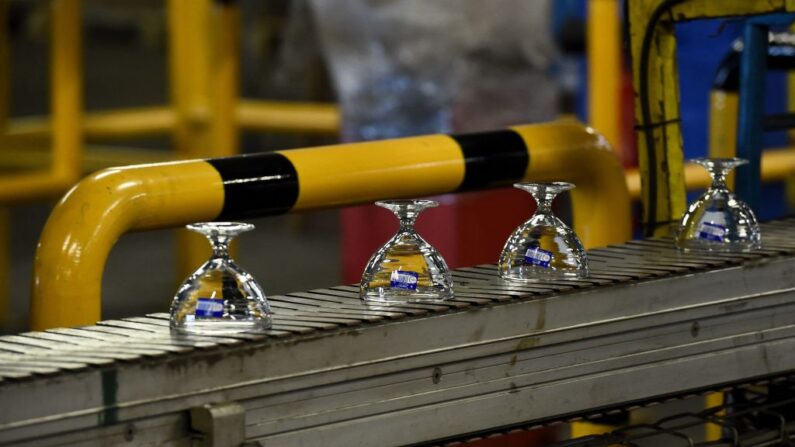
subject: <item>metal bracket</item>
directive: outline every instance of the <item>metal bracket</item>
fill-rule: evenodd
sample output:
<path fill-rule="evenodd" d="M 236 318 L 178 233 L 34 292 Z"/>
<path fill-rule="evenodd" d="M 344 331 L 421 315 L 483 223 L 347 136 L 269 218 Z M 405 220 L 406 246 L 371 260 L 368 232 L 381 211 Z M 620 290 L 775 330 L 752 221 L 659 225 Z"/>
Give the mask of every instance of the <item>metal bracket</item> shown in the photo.
<path fill-rule="evenodd" d="M 220 447 L 239 446 L 245 442 L 245 410 L 240 404 L 233 402 L 225 402 L 223 403 L 208 404 L 190 409 L 190 422 L 191 428 L 196 434 L 196 441 L 192 444 L 197 447 Z"/>

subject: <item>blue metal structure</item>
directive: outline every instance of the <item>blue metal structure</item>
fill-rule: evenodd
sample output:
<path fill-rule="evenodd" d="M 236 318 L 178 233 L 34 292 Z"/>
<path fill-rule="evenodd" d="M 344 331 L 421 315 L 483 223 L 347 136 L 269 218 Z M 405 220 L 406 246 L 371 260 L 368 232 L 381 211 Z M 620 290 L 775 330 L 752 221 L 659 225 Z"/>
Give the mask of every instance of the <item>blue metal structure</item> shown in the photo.
<path fill-rule="evenodd" d="M 748 164 L 739 168 L 736 175 L 736 193 L 753 209 L 758 211 L 761 185 L 761 155 L 763 144 L 763 119 L 765 110 L 764 99 L 768 46 L 769 25 L 755 21 L 750 21 L 746 25 L 744 31 L 744 48 L 741 56 L 740 71 L 740 84 L 737 156 L 749 160 Z"/>

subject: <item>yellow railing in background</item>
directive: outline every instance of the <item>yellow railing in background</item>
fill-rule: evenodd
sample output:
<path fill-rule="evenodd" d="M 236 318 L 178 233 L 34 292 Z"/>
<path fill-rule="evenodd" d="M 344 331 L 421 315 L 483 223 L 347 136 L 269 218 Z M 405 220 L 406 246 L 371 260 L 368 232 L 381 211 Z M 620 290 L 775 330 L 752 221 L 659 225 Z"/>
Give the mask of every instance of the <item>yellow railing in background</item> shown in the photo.
<path fill-rule="evenodd" d="M 7 204 L 55 196 L 74 184 L 82 175 L 81 149 L 82 137 L 80 132 L 82 108 L 82 86 L 80 64 L 81 59 L 80 0 L 52 0 L 52 34 L 59 37 L 52 39 L 50 84 L 53 94 L 51 98 L 52 130 L 52 157 L 47 168 L 0 176 L 0 204 Z M 8 66 L 3 66 L 0 70 L 8 72 Z M 7 35 L 3 32 L 3 40 L 7 40 Z"/>
<path fill-rule="evenodd" d="M 774 182 L 787 181 L 795 172 L 795 148 L 781 148 L 779 149 L 770 149 L 763 152 L 761 165 L 762 173 L 762 181 L 766 183 Z M 710 178 L 706 171 L 701 166 L 690 164 L 684 165 L 684 173 L 687 190 L 689 191 L 701 189 L 706 189 L 710 184 Z M 628 189 L 631 197 L 636 200 L 640 198 L 641 190 L 641 176 L 638 168 L 631 168 L 626 170 L 626 180 Z"/>
<path fill-rule="evenodd" d="M 174 151 L 170 158 L 179 159 L 232 155 L 238 153 L 238 134 L 240 129 L 274 132 L 337 134 L 340 120 L 337 107 L 331 104 L 241 99 L 238 92 L 240 15 L 238 2 L 219 2 L 211 0 L 168 0 L 169 42 L 170 104 L 156 106 L 85 113 L 82 108 L 81 0 L 51 0 L 51 113 L 49 117 L 8 117 L 10 50 L 8 32 L 8 2 L 0 2 L 0 167 L 10 171 L 0 176 L 0 206 L 57 197 L 77 182 L 84 173 L 98 168 L 134 162 L 163 161 L 163 154 L 143 150 L 137 157 L 128 150 L 86 149 L 84 141 L 122 139 L 161 134 L 172 134 Z M 191 242 L 181 234 L 180 271 L 185 272 L 207 253 L 204 241 Z M 7 211 L 2 209 L 0 217 L 0 287 L 7 287 L 8 250 Z M 0 328 L 8 314 L 8 293 L 0 290 Z M 49 143 L 49 154 L 41 154 Z"/>

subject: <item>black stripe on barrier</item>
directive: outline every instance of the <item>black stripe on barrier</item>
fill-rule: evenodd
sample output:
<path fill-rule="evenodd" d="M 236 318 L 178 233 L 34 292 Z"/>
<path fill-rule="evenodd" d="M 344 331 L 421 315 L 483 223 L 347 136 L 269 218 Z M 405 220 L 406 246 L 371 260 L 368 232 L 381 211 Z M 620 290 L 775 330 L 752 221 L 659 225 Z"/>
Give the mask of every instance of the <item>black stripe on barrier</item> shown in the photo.
<path fill-rule="evenodd" d="M 219 172 L 223 181 L 225 197 L 222 211 L 217 219 L 237 219 L 269 215 L 283 214 L 289 211 L 297 201 L 299 190 L 297 173 L 291 161 L 281 153 L 262 153 L 206 160 Z"/>
<path fill-rule="evenodd" d="M 457 135 L 450 136 L 460 145 L 465 162 L 465 175 L 462 183 L 458 190 L 470 190 L 509 183 L 523 178 L 529 163 L 529 154 L 523 139 L 518 133 L 512 130 L 499 130 L 487 132 Z"/>

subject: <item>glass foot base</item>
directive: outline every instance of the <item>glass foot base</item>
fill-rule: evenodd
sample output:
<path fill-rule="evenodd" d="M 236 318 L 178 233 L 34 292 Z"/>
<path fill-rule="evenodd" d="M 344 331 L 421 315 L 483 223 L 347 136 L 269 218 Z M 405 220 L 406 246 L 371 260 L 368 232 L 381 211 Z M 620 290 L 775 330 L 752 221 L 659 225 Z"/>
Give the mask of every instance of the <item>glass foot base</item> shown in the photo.
<path fill-rule="evenodd" d="M 761 247 L 761 243 L 750 241 L 722 243 L 712 242 L 699 239 L 688 239 L 690 240 L 678 241 L 676 243 L 677 247 L 685 252 L 692 251 L 733 253 L 748 252 Z"/>
<path fill-rule="evenodd" d="M 367 304 L 379 304 L 383 305 L 413 303 L 432 303 L 452 299 L 454 295 L 452 290 L 444 292 L 405 292 L 386 290 L 380 291 L 375 290 L 359 295 Z"/>
<path fill-rule="evenodd" d="M 515 268 L 508 271 L 500 271 L 499 275 L 501 279 L 511 282 L 530 283 L 535 283 L 547 281 L 560 281 L 584 279 L 588 277 L 588 270 L 553 270 L 527 269 Z"/>
<path fill-rule="evenodd" d="M 239 321 L 215 320 L 199 321 L 187 322 L 180 326 L 171 326 L 172 333 L 191 335 L 232 335 L 245 332 L 250 333 L 264 332 L 269 329 L 270 325 L 269 321 L 251 321 L 247 320 Z"/>

